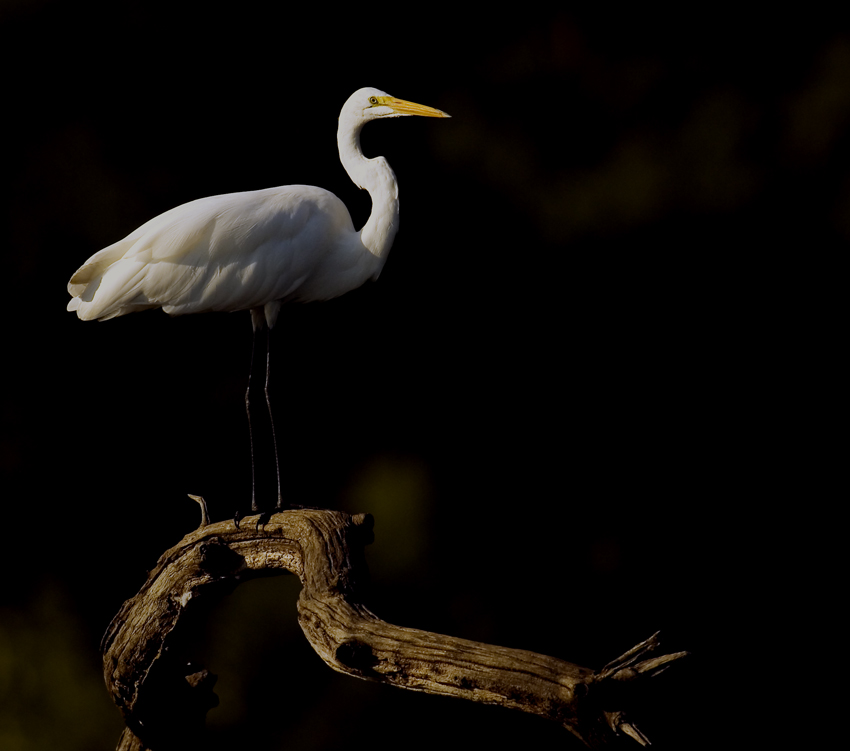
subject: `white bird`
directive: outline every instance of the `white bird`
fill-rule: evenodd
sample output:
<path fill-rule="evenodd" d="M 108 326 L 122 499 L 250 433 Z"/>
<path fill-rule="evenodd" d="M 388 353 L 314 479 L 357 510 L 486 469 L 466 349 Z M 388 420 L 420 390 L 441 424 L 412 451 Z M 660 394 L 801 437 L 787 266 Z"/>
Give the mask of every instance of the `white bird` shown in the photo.
<path fill-rule="evenodd" d="M 345 103 L 339 116 L 338 145 L 341 162 L 354 183 L 370 192 L 372 212 L 362 230 L 356 231 L 346 206 L 336 195 L 319 187 L 295 185 L 207 197 L 178 206 L 146 222 L 122 240 L 94 254 L 72 276 L 67 287 L 72 298 L 67 307 L 83 320 L 106 320 L 137 311 L 160 307 L 169 315 L 219 311 L 250 310 L 254 334 L 266 323 L 270 330 L 275 324 L 282 303 L 330 300 L 362 285 L 365 281 L 379 277 L 398 229 L 399 213 L 397 178 L 384 157 L 366 158 L 360 147 L 360 134 L 364 125 L 372 120 L 404 116 L 450 117 L 443 111 L 395 98 L 373 87 L 357 90 Z M 253 437 L 250 426 L 250 372 L 246 402 L 251 440 L 252 482 L 252 512 L 259 512 L 254 489 Z M 271 407 L 268 397 L 268 344 L 267 340 L 266 400 L 271 417 Z M 277 510 L 282 507 L 279 466 Z"/>

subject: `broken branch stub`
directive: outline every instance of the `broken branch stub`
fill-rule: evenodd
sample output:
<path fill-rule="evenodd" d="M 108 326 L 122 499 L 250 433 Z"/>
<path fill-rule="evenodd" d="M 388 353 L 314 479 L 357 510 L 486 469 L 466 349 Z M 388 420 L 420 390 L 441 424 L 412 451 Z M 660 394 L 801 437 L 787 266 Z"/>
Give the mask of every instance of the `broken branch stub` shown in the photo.
<path fill-rule="evenodd" d="M 194 631 L 212 603 L 246 579 L 277 572 L 297 574 L 303 584 L 298 603 L 298 622 L 314 650 L 333 669 L 349 675 L 405 688 L 514 708 L 558 722 L 592 748 L 608 747 L 628 737 L 645 746 L 646 738 L 624 716 L 622 703 L 629 697 L 622 684 L 658 674 L 686 652 L 647 658 L 658 645 L 657 633 L 597 672 L 553 657 L 392 625 L 378 618 L 362 603 L 360 582 L 365 579 L 364 547 L 372 540 L 372 516 L 317 509 L 298 509 L 277 513 L 262 529 L 246 518 L 238 529 L 232 521 L 201 526 L 161 556 L 141 590 L 120 609 L 102 640 L 106 684 L 128 725 L 119 748 L 156 750 L 181 747 L 202 731 L 207 711 L 218 702 L 213 692 L 214 675 L 181 659 L 183 638 Z"/>

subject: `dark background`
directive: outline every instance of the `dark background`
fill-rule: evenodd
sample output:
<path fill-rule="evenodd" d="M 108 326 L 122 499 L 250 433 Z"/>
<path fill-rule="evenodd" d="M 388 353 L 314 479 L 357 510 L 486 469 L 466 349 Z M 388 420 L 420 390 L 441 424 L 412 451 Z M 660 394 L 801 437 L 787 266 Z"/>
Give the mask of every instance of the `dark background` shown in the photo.
<path fill-rule="evenodd" d="M 162 552 L 199 522 L 187 492 L 206 496 L 217 519 L 248 501 L 250 479 L 243 400 L 251 344 L 248 313 L 170 318 L 156 311 L 97 324 L 65 313 L 67 280 L 86 258 L 157 214 L 196 197 L 290 183 L 318 184 L 340 195 L 361 227 L 371 206 L 338 164 L 335 119 L 348 94 L 366 84 L 452 113 L 452 120 L 403 119 L 369 125 L 362 136 L 365 153 L 387 156 L 400 181 L 401 229 L 381 280 L 330 303 L 285 308 L 275 332 L 272 382 L 288 500 L 375 514 L 377 540 L 369 551 L 373 610 L 390 622 L 548 654 L 597 668 L 660 628 L 668 650 L 692 650 L 690 661 L 661 677 L 637 720 L 659 749 L 717 748 L 763 694 L 756 678 L 730 696 L 723 681 L 736 653 L 764 650 L 763 613 L 774 604 L 781 568 L 768 543 L 790 517 L 802 537 L 808 497 L 798 495 L 800 420 L 819 409 L 814 335 L 834 300 L 821 286 L 831 255 L 850 235 L 847 125 L 850 118 L 850 35 L 830 19 L 595 11 L 579 6 L 544 13 L 459 15 L 455 5 L 398 11 L 298 9 L 287 3 L 97 5 L 19 0 L 0 9 L 0 59 L 5 70 L 2 229 L 5 314 L 0 465 L 4 509 L 0 614 L 0 745 L 5 749 L 109 749 L 122 725 L 100 679 L 98 638 Z M 522 714 L 373 685 L 334 674 L 310 650 L 295 624 L 296 580 L 283 578 L 246 584 L 222 605 L 203 639 L 222 705 L 209 714 L 210 747 L 327 749 L 368 741 L 373 748 L 578 747 L 564 730 Z M 267 454 L 259 457 L 265 497 L 271 499 L 272 467 Z"/>

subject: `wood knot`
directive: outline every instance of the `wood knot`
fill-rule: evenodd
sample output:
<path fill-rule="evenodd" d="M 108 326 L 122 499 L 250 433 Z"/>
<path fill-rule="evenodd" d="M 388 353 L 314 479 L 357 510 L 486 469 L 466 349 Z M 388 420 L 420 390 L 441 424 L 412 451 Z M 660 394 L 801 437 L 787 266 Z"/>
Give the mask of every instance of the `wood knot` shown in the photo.
<path fill-rule="evenodd" d="M 208 574 L 214 577 L 219 577 L 231 574 L 242 565 L 243 559 L 219 538 L 213 537 L 201 544 L 199 548 L 199 566 Z"/>
<path fill-rule="evenodd" d="M 335 652 L 335 659 L 347 667 L 358 672 L 370 672 L 379 661 L 373 653 L 370 646 L 356 639 L 352 639 L 343 642 L 337 648 Z"/>

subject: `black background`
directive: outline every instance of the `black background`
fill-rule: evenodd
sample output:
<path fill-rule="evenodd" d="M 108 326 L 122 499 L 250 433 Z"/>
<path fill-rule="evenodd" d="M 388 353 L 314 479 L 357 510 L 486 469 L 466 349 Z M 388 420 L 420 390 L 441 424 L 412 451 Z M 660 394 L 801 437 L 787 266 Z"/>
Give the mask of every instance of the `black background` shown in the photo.
<path fill-rule="evenodd" d="M 282 446 L 285 496 L 294 502 L 375 514 L 377 540 L 369 552 L 374 610 L 389 622 L 545 653 L 597 668 L 660 628 L 667 649 L 693 651 L 689 661 L 660 678 L 637 722 L 659 748 L 716 748 L 762 691 L 754 686 L 731 698 L 722 691 L 732 654 L 765 646 L 759 618 L 773 604 L 780 567 L 767 542 L 792 514 L 799 540 L 807 508 L 798 490 L 800 420 L 818 410 L 812 329 L 829 314 L 828 258 L 850 235 L 847 125 L 850 118 L 850 36 L 829 19 L 586 10 L 460 15 L 453 5 L 408 11 L 297 9 L 286 3 L 100 5 L 20 1 L 0 10 L 0 54 L 5 74 L 2 247 L 5 312 L 0 466 L 4 496 L 3 598 L 0 604 L 0 745 L 12 748 L 111 748 L 120 732 L 121 720 L 102 687 L 97 643 L 107 623 L 163 551 L 198 523 L 198 510 L 185 494 L 204 494 L 218 519 L 247 502 L 250 481 L 243 399 L 251 343 L 248 313 L 169 318 L 158 311 L 88 324 L 65 312 L 67 279 L 86 258 L 162 211 L 200 196 L 293 183 L 317 184 L 338 193 L 360 227 L 371 207 L 339 165 L 334 137 L 339 108 L 353 90 L 367 85 L 450 112 L 452 120 L 403 119 L 371 124 L 363 133 L 364 152 L 388 157 L 400 181 L 401 229 L 381 279 L 333 302 L 284 308 L 273 341 L 273 396 Z M 313 655 L 295 624 L 296 582 L 286 577 L 242 586 L 215 614 L 203 650 L 223 704 L 209 714 L 209 747 L 327 749 L 367 740 L 373 748 L 578 747 L 563 729 L 521 714 L 364 683 L 332 673 Z M 264 498 L 273 490 L 270 458 L 260 454 Z"/>

